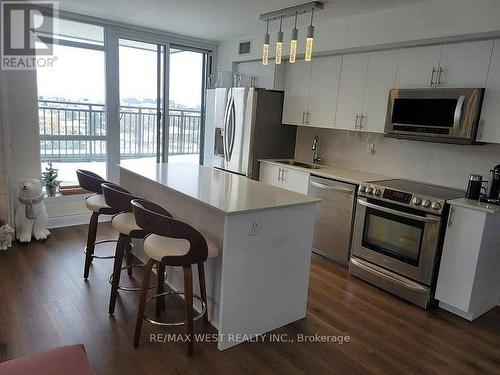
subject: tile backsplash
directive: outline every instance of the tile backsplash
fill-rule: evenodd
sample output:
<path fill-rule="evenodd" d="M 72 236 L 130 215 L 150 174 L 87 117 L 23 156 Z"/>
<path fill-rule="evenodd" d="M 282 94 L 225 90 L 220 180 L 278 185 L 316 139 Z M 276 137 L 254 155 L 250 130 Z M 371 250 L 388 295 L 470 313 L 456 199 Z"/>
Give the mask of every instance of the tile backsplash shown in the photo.
<path fill-rule="evenodd" d="M 500 163 L 500 144 L 491 144 L 468 146 L 402 140 L 386 138 L 381 134 L 314 128 L 298 127 L 295 158 L 310 162 L 312 157 L 311 145 L 315 135 L 320 135 L 320 156 L 324 159 L 323 163 L 382 174 L 397 178 L 404 178 L 463 189 L 466 188 L 469 175 L 474 172 L 483 175 L 483 179 L 487 180 L 490 168 Z M 370 152 L 373 146 L 374 152 Z"/>

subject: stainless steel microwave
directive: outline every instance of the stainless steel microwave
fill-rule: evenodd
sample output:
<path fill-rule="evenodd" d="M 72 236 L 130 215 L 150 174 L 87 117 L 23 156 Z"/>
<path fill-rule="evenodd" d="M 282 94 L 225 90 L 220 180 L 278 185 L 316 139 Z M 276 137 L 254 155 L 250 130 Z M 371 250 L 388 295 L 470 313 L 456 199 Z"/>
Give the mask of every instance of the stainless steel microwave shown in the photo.
<path fill-rule="evenodd" d="M 475 143 L 484 93 L 484 88 L 460 88 L 454 89 L 433 88 L 429 89 L 390 89 L 385 129 L 385 136 L 404 139 L 463 144 L 470 144 Z"/>

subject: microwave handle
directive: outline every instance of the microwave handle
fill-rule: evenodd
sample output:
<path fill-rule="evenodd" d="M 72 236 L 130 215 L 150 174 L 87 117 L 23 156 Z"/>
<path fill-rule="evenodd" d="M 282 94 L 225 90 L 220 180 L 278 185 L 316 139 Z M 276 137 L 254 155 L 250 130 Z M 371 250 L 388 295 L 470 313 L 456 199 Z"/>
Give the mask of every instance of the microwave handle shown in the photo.
<path fill-rule="evenodd" d="M 404 212 L 391 209 L 371 203 L 365 201 L 361 199 L 358 199 L 358 204 L 384 212 L 414 220 L 424 222 L 438 222 L 439 220 L 438 218 L 432 217 L 424 217 Z"/>
<path fill-rule="evenodd" d="M 454 126 L 455 128 L 459 126 L 462 115 L 463 108 L 465 100 L 465 96 L 464 95 L 460 95 L 457 103 L 454 115 Z"/>

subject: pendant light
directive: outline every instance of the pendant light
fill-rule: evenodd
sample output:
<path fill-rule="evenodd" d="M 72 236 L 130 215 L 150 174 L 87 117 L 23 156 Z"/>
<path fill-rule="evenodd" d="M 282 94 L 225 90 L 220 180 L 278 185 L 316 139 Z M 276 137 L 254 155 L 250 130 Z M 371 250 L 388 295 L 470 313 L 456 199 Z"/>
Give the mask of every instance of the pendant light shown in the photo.
<path fill-rule="evenodd" d="M 270 34 L 269 33 L 269 20 L 267 20 L 266 34 L 265 35 L 263 44 L 262 57 L 262 64 L 264 65 L 268 65 L 269 53 Z"/>
<path fill-rule="evenodd" d="M 276 51 L 275 60 L 275 64 L 281 64 L 282 58 L 283 40 L 282 23 L 283 17 L 281 14 L 280 19 L 280 28 L 277 34 Z"/>
<path fill-rule="evenodd" d="M 314 7 L 311 12 L 311 23 L 309 27 L 308 25 L 307 32 L 306 44 L 305 55 L 305 61 L 311 61 L 312 57 L 313 44 L 314 34 L 313 17 L 314 11 Z"/>
<path fill-rule="evenodd" d="M 292 29 L 290 47 L 290 52 L 289 63 L 294 63 L 296 62 L 297 44 L 298 34 L 297 23 L 297 19 L 298 15 L 299 14 L 295 13 L 295 19 L 294 28 Z"/>

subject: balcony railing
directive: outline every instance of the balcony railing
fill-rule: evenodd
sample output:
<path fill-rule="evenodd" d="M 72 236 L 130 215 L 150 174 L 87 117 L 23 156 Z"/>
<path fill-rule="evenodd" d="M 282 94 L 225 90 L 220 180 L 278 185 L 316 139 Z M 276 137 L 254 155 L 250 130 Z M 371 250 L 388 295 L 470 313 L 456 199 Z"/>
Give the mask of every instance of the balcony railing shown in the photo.
<path fill-rule="evenodd" d="M 41 161 L 72 162 L 106 161 L 106 117 L 104 105 L 84 102 L 53 101 L 39 100 L 39 118 L 41 157 Z M 151 157 L 156 156 L 157 146 L 157 111 L 155 107 L 130 106 L 121 106 L 120 111 L 120 155 L 122 159 L 130 158 Z M 200 152 L 201 111 L 197 110 L 173 108 L 169 110 L 168 145 L 169 155 L 179 155 L 196 154 Z"/>

